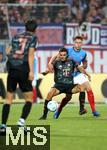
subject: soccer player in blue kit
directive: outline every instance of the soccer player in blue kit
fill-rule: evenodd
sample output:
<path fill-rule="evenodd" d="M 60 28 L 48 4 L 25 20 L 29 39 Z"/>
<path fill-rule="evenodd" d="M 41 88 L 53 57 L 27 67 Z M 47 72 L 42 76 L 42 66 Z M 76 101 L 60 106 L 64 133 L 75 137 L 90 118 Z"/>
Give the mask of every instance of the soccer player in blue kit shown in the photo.
<path fill-rule="evenodd" d="M 76 36 L 74 39 L 74 46 L 71 48 L 67 49 L 68 51 L 68 55 L 70 59 L 71 59 L 80 65 L 82 64 L 82 66 L 85 70 L 87 67 L 87 55 L 85 51 L 81 48 L 82 46 L 83 38 L 80 36 Z M 85 75 L 81 73 L 77 70 L 74 73 L 74 84 L 85 85 L 86 83 L 88 87 L 88 80 Z M 72 96 L 73 95 L 67 94 L 66 95 L 62 100 L 60 105 L 57 111 L 56 113 L 55 111 L 54 118 L 56 119 L 58 118 L 62 110 L 62 109 L 70 100 Z M 88 95 L 90 105 L 92 110 L 93 116 L 99 117 L 99 113 L 95 111 L 95 109 L 94 96 L 91 88 L 90 87 L 88 92 L 87 93 L 87 97 Z M 88 111 L 84 108 L 85 98 L 85 92 L 80 92 L 79 98 L 80 104 L 80 109 L 79 114 L 81 115 L 86 113 Z M 49 69 L 52 73 L 53 69 L 53 65 L 52 64 L 58 55 L 57 55 L 53 57 L 52 57 L 49 63 Z"/>

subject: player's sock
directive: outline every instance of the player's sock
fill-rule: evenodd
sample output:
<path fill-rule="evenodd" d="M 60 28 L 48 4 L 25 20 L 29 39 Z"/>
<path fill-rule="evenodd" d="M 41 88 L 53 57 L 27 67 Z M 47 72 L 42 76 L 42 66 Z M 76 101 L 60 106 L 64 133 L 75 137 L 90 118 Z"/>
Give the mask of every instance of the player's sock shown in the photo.
<path fill-rule="evenodd" d="M 66 98 L 63 98 L 59 106 L 58 111 L 59 112 L 61 112 L 63 107 L 71 100 L 69 99 L 65 97 Z"/>
<path fill-rule="evenodd" d="M 10 110 L 10 104 L 5 104 L 3 105 L 2 114 L 2 124 L 6 124 Z"/>
<path fill-rule="evenodd" d="M 50 100 L 45 100 L 44 105 L 43 115 L 38 119 L 42 120 L 47 118 L 48 110 L 47 105 L 49 101 L 52 101 Z"/>
<path fill-rule="evenodd" d="M 85 92 L 80 92 L 79 97 L 80 109 L 80 111 L 84 110 L 85 98 Z"/>
<path fill-rule="evenodd" d="M 50 100 L 45 100 L 44 107 L 43 115 L 46 116 L 47 116 L 48 112 L 48 110 L 47 105 Z"/>
<path fill-rule="evenodd" d="M 37 101 L 37 94 L 36 87 L 34 87 L 33 90 L 33 103 L 36 103 Z"/>
<path fill-rule="evenodd" d="M 92 111 L 93 112 L 97 111 L 95 109 L 95 108 L 94 95 L 92 91 L 92 90 L 88 91 L 87 90 L 87 94 L 88 100 L 90 104 Z"/>
<path fill-rule="evenodd" d="M 30 112 L 32 106 L 32 102 L 26 102 L 23 108 L 21 117 L 19 118 L 23 118 L 25 121 L 28 116 Z"/>
<path fill-rule="evenodd" d="M 54 119 L 58 119 L 59 116 L 64 106 L 70 101 L 71 97 L 70 98 L 64 97 L 66 98 L 63 98 L 60 104 L 58 109 L 54 114 Z"/>

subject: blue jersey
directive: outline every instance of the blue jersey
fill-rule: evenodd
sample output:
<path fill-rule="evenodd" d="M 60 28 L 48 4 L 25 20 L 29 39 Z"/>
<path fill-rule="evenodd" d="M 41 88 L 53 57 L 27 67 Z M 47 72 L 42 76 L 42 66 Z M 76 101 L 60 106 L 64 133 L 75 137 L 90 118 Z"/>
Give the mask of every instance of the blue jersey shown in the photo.
<path fill-rule="evenodd" d="M 75 47 L 73 47 L 66 50 L 68 50 L 68 55 L 71 60 L 72 58 L 72 60 L 80 65 L 82 63 L 86 62 L 87 61 L 86 58 L 87 54 L 86 53 L 83 49 L 81 49 L 77 51 L 73 48 Z M 79 71 L 75 71 L 74 76 L 78 75 L 80 72 Z"/>

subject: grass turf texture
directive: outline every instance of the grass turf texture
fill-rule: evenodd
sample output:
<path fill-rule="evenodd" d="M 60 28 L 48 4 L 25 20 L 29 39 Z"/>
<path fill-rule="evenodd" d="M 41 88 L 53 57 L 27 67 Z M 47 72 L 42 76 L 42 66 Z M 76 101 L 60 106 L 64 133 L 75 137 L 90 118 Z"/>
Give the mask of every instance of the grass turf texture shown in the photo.
<path fill-rule="evenodd" d="M 65 149 L 72 150 L 106 150 L 107 148 L 107 105 L 102 104 L 98 104 L 96 105 L 98 110 L 101 114 L 102 115 L 98 118 L 93 117 L 88 104 L 86 104 L 86 107 L 88 111 L 88 113 L 84 115 L 80 116 L 78 113 L 79 108 L 78 105 L 72 104 L 69 105 L 64 108 L 62 113 L 58 120 L 53 119 L 53 113 L 51 112 L 49 113 L 48 118 L 47 120 L 38 120 L 42 113 L 43 108 L 43 104 L 34 104 L 31 112 L 26 122 L 27 124 L 32 125 L 50 125 L 51 133 L 51 146 L 50 144 L 51 150 L 67 150 Z M 23 105 L 24 104 L 13 104 L 11 108 L 11 110 L 8 121 L 8 124 L 13 125 L 15 125 L 20 116 Z M 2 104 L 0 104 L 0 113 L 1 115 L 2 108 Z"/>

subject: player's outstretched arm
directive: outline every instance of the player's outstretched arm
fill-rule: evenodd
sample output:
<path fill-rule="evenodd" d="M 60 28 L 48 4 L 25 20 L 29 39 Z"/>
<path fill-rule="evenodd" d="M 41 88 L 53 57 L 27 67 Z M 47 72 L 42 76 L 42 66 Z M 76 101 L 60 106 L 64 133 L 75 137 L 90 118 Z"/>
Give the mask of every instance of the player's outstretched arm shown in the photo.
<path fill-rule="evenodd" d="M 88 76 L 89 81 L 91 81 L 91 77 L 89 73 L 87 73 L 87 71 L 81 66 L 79 66 L 77 67 L 80 72 Z"/>
<path fill-rule="evenodd" d="M 50 72 L 53 72 L 54 71 L 53 66 L 53 62 L 57 59 L 58 55 L 58 54 L 52 57 L 51 58 L 48 64 L 48 68 Z"/>

